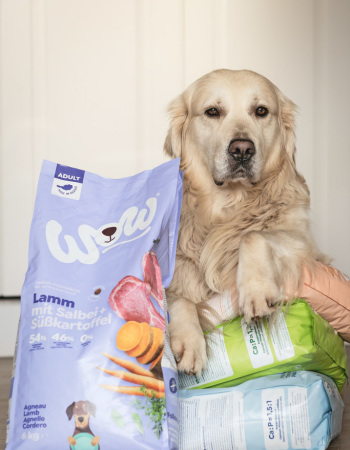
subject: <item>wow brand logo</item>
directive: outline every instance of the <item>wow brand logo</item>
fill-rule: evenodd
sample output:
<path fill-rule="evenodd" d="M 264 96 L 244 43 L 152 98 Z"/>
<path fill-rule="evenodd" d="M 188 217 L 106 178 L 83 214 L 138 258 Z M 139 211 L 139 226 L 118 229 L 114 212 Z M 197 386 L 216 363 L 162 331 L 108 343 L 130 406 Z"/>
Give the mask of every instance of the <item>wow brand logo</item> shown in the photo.
<path fill-rule="evenodd" d="M 84 264 L 93 264 L 98 261 L 102 246 L 102 254 L 117 246 L 139 239 L 148 233 L 151 229 L 150 225 L 154 218 L 157 207 L 157 201 L 156 197 L 151 197 L 146 202 L 147 207 L 140 210 L 135 206 L 131 207 L 124 212 L 118 222 L 106 224 L 97 229 L 85 224 L 79 225 L 78 230 L 79 237 L 87 252 L 81 250 L 72 236 L 68 235 L 63 236 L 69 251 L 63 251 L 59 242 L 59 237 L 62 231 L 62 227 L 60 223 L 55 220 L 50 220 L 46 226 L 46 238 L 49 249 L 52 255 L 59 261 L 63 263 L 72 263 L 77 260 Z M 119 242 L 121 235 L 127 238 Z M 136 236 L 129 239 L 128 238 L 134 235 L 139 232 Z M 73 184 L 70 180 L 68 184 Z"/>
<path fill-rule="evenodd" d="M 57 164 L 51 192 L 53 194 L 58 196 L 76 200 L 80 199 L 83 183 L 85 171 Z"/>

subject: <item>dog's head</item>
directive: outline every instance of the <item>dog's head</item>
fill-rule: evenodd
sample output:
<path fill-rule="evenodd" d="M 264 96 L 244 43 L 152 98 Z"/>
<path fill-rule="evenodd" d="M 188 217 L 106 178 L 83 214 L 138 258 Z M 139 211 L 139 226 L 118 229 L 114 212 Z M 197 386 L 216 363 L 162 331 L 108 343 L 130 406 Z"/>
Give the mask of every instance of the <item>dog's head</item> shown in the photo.
<path fill-rule="evenodd" d="M 295 105 L 280 92 L 278 88 L 261 75 L 247 70 L 235 71 L 222 69 L 210 73 L 197 80 L 169 105 L 171 124 L 164 146 L 165 152 L 172 157 L 181 157 L 184 165 L 189 165 L 196 171 L 196 164 L 201 164 L 218 186 L 239 182 L 249 186 L 254 185 L 276 168 L 284 157 L 288 157 L 294 165 L 295 144 L 294 139 L 294 117 Z"/>
<path fill-rule="evenodd" d="M 95 418 L 96 411 L 96 407 L 94 403 L 87 401 L 81 401 L 77 402 L 74 402 L 65 410 L 69 420 L 74 416 L 76 428 L 81 429 L 87 428 L 89 425 L 90 414 Z"/>

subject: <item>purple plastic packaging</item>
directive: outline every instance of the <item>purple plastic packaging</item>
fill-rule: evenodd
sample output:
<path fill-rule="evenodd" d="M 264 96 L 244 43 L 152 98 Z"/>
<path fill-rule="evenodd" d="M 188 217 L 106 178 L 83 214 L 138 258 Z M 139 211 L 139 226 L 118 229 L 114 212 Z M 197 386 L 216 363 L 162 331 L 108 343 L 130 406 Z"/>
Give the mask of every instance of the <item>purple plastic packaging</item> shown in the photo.
<path fill-rule="evenodd" d="M 45 161 L 41 170 L 30 236 L 29 262 L 21 297 L 21 318 L 11 388 L 7 429 L 7 450 L 44 449 L 90 450 L 119 448 L 127 450 L 148 449 L 177 449 L 178 409 L 177 375 L 168 343 L 166 330 L 168 319 L 162 300 L 162 287 L 167 287 L 173 275 L 182 192 L 182 177 L 178 159 L 131 177 L 117 180 L 107 179 L 85 171 Z M 133 373 L 109 359 L 106 354 L 135 364 L 147 371 L 151 364 L 143 364 L 116 347 L 116 337 L 120 328 L 129 320 L 148 323 L 165 331 L 163 367 L 154 377 L 164 378 L 165 399 L 156 397 L 158 392 L 143 386 L 147 396 L 132 395 L 111 391 L 104 386 L 121 386 L 141 389 L 139 385 L 109 374 L 97 368 Z M 161 412 L 157 422 L 151 418 L 148 407 Z M 151 286 L 156 273 L 161 274 L 156 286 Z M 127 316 L 130 307 L 133 311 Z"/>

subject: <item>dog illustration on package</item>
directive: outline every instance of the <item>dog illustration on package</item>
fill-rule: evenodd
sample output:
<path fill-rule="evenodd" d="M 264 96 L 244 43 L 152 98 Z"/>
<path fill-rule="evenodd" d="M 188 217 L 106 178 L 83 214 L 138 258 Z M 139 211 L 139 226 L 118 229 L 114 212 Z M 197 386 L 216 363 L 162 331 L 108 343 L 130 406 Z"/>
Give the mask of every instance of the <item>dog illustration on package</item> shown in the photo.
<path fill-rule="evenodd" d="M 66 412 L 69 420 L 71 420 L 74 414 L 75 426 L 73 435 L 68 437 L 68 441 L 70 445 L 70 450 L 99 450 L 100 448 L 99 442 L 100 438 L 94 435 L 90 427 L 90 416 L 95 417 L 96 412 L 96 408 L 95 404 L 89 401 L 79 401 L 73 403 L 67 407 Z"/>

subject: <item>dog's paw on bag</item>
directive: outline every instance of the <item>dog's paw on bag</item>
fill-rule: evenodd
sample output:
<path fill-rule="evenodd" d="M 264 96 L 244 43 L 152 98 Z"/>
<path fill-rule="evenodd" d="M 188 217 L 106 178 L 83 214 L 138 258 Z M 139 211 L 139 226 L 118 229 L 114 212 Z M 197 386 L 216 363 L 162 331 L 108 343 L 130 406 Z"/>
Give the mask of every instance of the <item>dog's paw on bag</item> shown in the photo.
<path fill-rule="evenodd" d="M 206 342 L 202 330 L 198 331 L 195 330 L 177 335 L 171 337 L 171 348 L 177 363 L 177 367 L 179 371 L 184 372 L 189 375 L 195 375 L 200 376 L 203 370 L 206 366 L 207 359 L 206 348 Z"/>
<path fill-rule="evenodd" d="M 269 316 L 275 311 L 274 305 L 282 300 L 280 291 L 277 285 L 273 282 L 267 282 L 261 283 L 253 281 L 242 283 L 238 286 L 239 314 L 244 316 L 246 322 L 249 323 L 254 319 Z"/>

